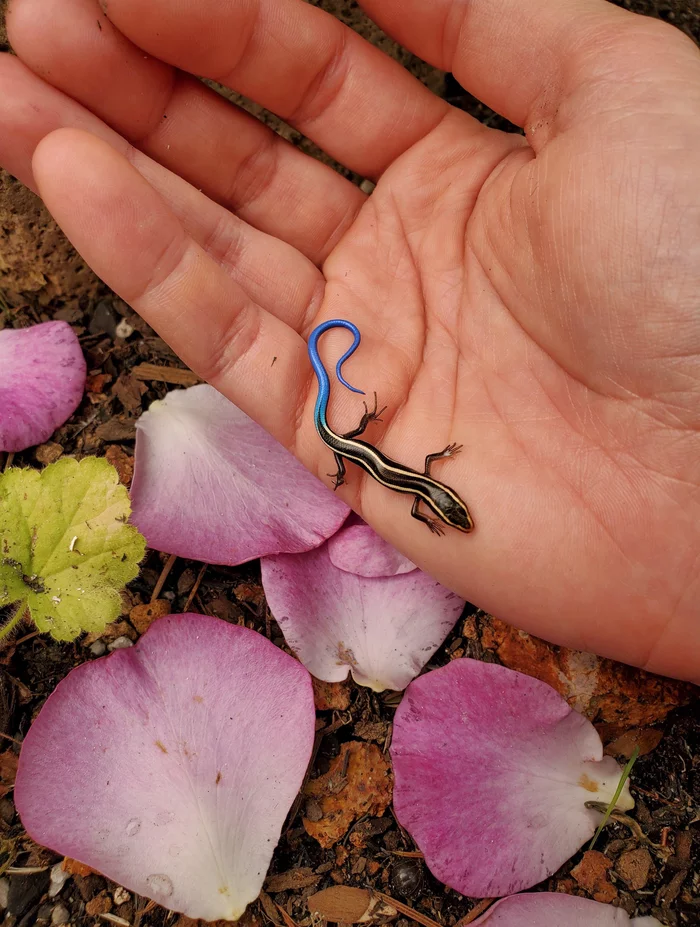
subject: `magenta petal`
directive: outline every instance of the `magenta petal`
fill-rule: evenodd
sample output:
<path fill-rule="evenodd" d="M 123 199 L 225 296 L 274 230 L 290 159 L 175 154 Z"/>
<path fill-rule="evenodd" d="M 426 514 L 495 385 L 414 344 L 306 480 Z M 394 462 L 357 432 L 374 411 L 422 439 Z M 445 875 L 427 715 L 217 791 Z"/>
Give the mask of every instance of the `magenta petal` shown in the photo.
<path fill-rule="evenodd" d="M 78 339 L 68 324 L 61 321 L 52 321 L 21 329 L 5 329 L 0 331 L 0 451 L 17 452 L 48 440 L 55 430 L 67 420 L 80 404 L 86 380 L 86 365 Z"/>
<path fill-rule="evenodd" d="M 341 526 L 350 509 L 265 431 L 212 387 L 200 384 L 189 389 L 170 392 L 164 400 L 154 402 L 138 423 L 132 491 L 133 522 L 147 538 L 149 546 L 169 553 L 211 563 L 234 565 L 268 554 L 305 551 L 319 546 Z"/>
<path fill-rule="evenodd" d="M 661 927 L 660 922 L 653 917 L 631 918 L 623 909 L 577 897 L 558 893 L 534 893 L 510 896 L 497 902 L 481 917 L 474 921 L 473 927 L 484 925 L 488 927 L 551 927 Z"/>
<path fill-rule="evenodd" d="M 26 829 L 37 842 L 91 866 L 125 887 L 196 919 L 236 919 L 258 895 L 285 818 L 303 780 L 312 749 L 315 717 L 310 676 L 301 665 L 259 634 L 205 615 L 185 614 L 159 619 L 135 646 L 73 670 L 49 697 L 23 743 L 15 789 L 16 804 Z"/>
<path fill-rule="evenodd" d="M 399 821 L 413 836 L 434 876 L 463 894 L 475 897 L 496 897 L 522 891 L 552 874 L 591 837 L 602 815 L 585 807 L 586 801 L 610 802 L 622 770 L 611 757 L 602 758 L 602 745 L 595 728 L 547 684 L 503 667 L 461 658 L 411 683 L 396 713 L 391 751 L 395 775 L 394 807 Z M 627 810 L 634 806 L 626 784 L 617 807 Z"/>
<path fill-rule="evenodd" d="M 416 565 L 409 560 L 378 535 L 365 523 L 353 523 L 346 526 L 344 530 L 330 539 L 328 549 L 331 562 L 336 568 L 365 577 L 388 577 L 410 572 L 417 569 Z"/>
<path fill-rule="evenodd" d="M 388 577 L 358 576 L 334 565 L 329 552 L 332 543 L 342 547 L 343 535 L 351 532 L 356 539 L 355 525 L 343 529 L 329 543 L 318 549 L 301 555 L 281 555 L 262 559 L 262 580 L 268 603 L 289 645 L 314 676 L 325 681 L 339 681 L 346 678 L 350 669 L 356 681 L 377 691 L 402 689 L 415 677 L 449 632 L 462 611 L 464 601 L 419 570 Z M 366 528 L 373 537 L 367 540 L 370 556 L 375 547 L 374 532 Z"/>

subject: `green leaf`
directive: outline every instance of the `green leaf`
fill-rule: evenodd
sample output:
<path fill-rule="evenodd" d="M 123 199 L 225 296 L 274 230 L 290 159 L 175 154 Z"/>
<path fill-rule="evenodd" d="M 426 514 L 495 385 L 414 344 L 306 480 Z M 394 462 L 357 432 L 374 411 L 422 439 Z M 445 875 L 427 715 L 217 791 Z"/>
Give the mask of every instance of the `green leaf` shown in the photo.
<path fill-rule="evenodd" d="M 24 600 L 38 629 L 49 632 L 56 640 L 73 640 L 83 631 L 99 632 L 119 615 L 121 604 L 119 592 L 125 584 L 137 576 L 139 562 L 145 554 L 145 540 L 135 527 L 125 524 L 131 512 L 127 490 L 119 482 L 116 470 L 104 459 L 86 457 L 81 462 L 66 457 L 40 471 L 14 468 L 0 475 L 0 606 Z"/>

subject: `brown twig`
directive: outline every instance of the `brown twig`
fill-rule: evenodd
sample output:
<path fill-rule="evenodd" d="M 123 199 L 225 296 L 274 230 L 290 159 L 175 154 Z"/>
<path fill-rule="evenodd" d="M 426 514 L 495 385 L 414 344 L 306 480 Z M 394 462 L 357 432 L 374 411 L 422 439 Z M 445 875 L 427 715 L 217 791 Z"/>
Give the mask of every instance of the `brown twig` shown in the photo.
<path fill-rule="evenodd" d="M 426 915 L 395 899 L 389 895 L 375 889 L 370 889 L 371 893 L 393 907 L 405 916 L 426 927 L 443 927 L 440 924 Z"/>
<path fill-rule="evenodd" d="M 465 927 L 470 924 L 493 904 L 496 899 L 490 898 L 486 898 L 477 903 L 473 909 L 466 915 L 458 921 L 455 927 Z"/>
<path fill-rule="evenodd" d="M 17 740 L 9 735 L 2 732 L 0 732 L 0 737 L 12 742 L 16 745 L 21 747 L 22 746 L 21 742 Z"/>
<path fill-rule="evenodd" d="M 26 635 L 13 642 L 15 646 L 16 646 L 29 640 L 37 636 L 43 632 L 36 630 Z"/>
<path fill-rule="evenodd" d="M 279 911 L 285 923 L 286 927 L 299 927 L 296 923 L 292 918 L 285 910 L 282 906 L 275 902 L 275 904 Z"/>
<path fill-rule="evenodd" d="M 195 583 L 189 595 L 186 603 L 184 607 L 184 612 L 188 612 L 191 605 L 194 599 L 197 594 L 207 568 L 208 564 L 203 564 L 195 581 Z"/>
<path fill-rule="evenodd" d="M 151 604 L 157 599 L 177 558 L 177 555 L 171 554 L 162 569 L 159 577 L 150 599 Z"/>

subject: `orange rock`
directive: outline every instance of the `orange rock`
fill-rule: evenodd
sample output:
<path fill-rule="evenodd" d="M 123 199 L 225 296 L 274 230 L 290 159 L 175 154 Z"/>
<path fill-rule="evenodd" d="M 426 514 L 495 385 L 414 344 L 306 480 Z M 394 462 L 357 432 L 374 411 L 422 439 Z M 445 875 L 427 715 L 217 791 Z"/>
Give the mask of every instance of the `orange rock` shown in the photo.
<path fill-rule="evenodd" d="M 571 706 L 597 724 L 606 725 L 602 732 L 604 739 L 611 740 L 631 728 L 644 727 L 660 723 L 672 709 L 689 703 L 693 696 L 693 687 L 688 684 L 659 676 L 583 652 L 556 647 L 489 616 L 482 623 L 482 646 L 495 651 L 503 665 L 542 680 L 557 690 Z"/>
<path fill-rule="evenodd" d="M 153 621 L 170 613 L 172 609 L 171 603 L 165 599 L 158 599 L 152 602 L 135 606 L 130 612 L 129 617 L 132 624 L 140 635 L 145 633 L 148 629 Z"/>
<path fill-rule="evenodd" d="M 103 891 L 86 903 L 85 909 L 87 914 L 93 916 L 110 912 L 112 907 L 112 901 L 109 895 L 106 891 Z"/>
<path fill-rule="evenodd" d="M 593 899 L 602 903 L 610 903 L 618 896 L 617 888 L 609 881 L 608 872 L 613 864 L 611 860 L 598 851 L 592 850 L 585 852 L 580 863 L 571 871 L 571 875 L 576 881 Z"/>
<path fill-rule="evenodd" d="M 345 710 L 349 708 L 351 687 L 349 681 L 336 682 L 334 683 L 322 681 L 312 677 L 315 706 L 318 711 L 331 710 Z"/>
<path fill-rule="evenodd" d="M 615 870 L 620 877 L 627 885 L 630 890 L 637 891 L 643 889 L 647 883 L 652 870 L 652 861 L 649 851 L 642 846 L 622 853 L 615 865 Z"/>
<path fill-rule="evenodd" d="M 365 815 L 381 816 L 390 803 L 392 791 L 392 779 L 389 765 L 376 745 L 354 741 L 342 745 L 339 756 L 335 758 L 326 774 L 307 783 L 304 792 L 305 796 L 316 799 L 324 815 L 318 822 L 303 818 L 304 829 L 324 848 L 332 847 L 346 832 L 356 819 Z"/>

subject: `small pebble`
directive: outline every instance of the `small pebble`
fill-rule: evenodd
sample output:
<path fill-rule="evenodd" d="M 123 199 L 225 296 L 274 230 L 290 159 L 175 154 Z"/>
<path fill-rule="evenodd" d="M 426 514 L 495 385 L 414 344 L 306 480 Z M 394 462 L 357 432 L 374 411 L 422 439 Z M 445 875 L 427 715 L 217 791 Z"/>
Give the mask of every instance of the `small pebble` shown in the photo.
<path fill-rule="evenodd" d="M 52 868 L 50 872 L 50 883 L 48 891 L 49 898 L 55 897 L 61 890 L 66 882 L 70 877 L 69 873 L 63 869 L 62 863 L 57 863 Z"/>
<path fill-rule="evenodd" d="M 129 338 L 134 331 L 133 327 L 126 319 L 122 319 L 116 327 L 115 333 L 116 337 L 123 339 Z"/>
<path fill-rule="evenodd" d="M 118 318 L 111 304 L 105 300 L 100 300 L 92 313 L 89 324 L 89 330 L 91 334 L 106 334 L 113 338 L 116 337 L 116 331 L 118 323 Z"/>
<path fill-rule="evenodd" d="M 55 906 L 51 915 L 51 924 L 55 927 L 59 927 L 59 925 L 64 925 L 68 923 L 70 919 L 70 914 L 65 905 L 59 903 Z"/>
<path fill-rule="evenodd" d="M 97 657 L 101 656 L 105 654 L 107 650 L 107 646 L 103 640 L 99 639 L 90 645 L 89 649 L 92 654 Z"/>
<path fill-rule="evenodd" d="M 119 906 L 129 901 L 130 901 L 131 897 L 130 893 L 122 887 L 120 886 L 115 889 L 113 894 L 113 898 L 115 906 Z"/>
<path fill-rule="evenodd" d="M 9 890 L 9 880 L 6 878 L 0 878 L 0 909 L 4 909 L 7 907 Z"/>
<path fill-rule="evenodd" d="M 313 799 L 307 801 L 305 808 L 306 817 L 312 822 L 319 822 L 323 817 L 323 811 L 319 802 Z"/>
<path fill-rule="evenodd" d="M 129 638 L 125 636 L 121 636 L 112 641 L 108 646 L 108 650 L 112 651 L 121 649 L 125 649 L 133 646 L 133 642 Z"/>

